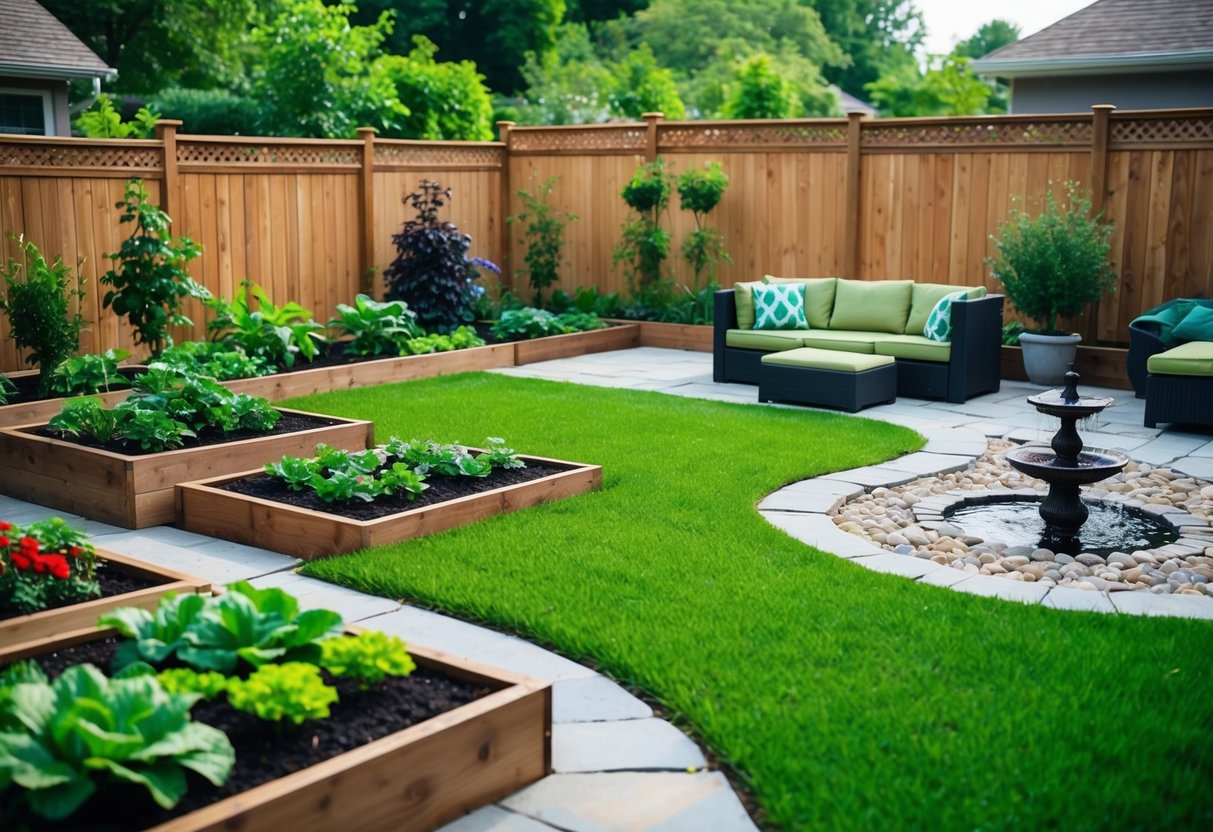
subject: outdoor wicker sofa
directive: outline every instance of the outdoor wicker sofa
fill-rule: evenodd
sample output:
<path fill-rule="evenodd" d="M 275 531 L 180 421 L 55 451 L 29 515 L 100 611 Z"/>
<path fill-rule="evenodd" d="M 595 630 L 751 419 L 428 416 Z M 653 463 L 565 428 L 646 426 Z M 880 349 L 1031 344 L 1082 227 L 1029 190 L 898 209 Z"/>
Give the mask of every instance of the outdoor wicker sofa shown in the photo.
<path fill-rule="evenodd" d="M 1159 422 L 1206 426 L 1213 426 L 1213 299 L 1175 299 L 1149 310 L 1129 324 L 1130 346 L 1127 358 L 1127 372 L 1137 396 L 1146 399 L 1144 425 L 1154 428 Z"/>
<path fill-rule="evenodd" d="M 713 381 L 759 384 L 763 370 L 762 357 L 774 351 L 806 347 L 894 357 L 896 366 L 896 395 L 960 403 L 976 395 L 1000 390 L 1003 295 L 986 294 L 984 288 L 902 281 L 861 281 L 838 278 L 788 279 L 766 277 L 764 283 L 805 282 L 808 329 L 770 332 L 748 329 L 738 316 L 738 293 L 752 290 L 756 283 L 743 283 L 715 294 Z M 923 325 L 932 309 L 941 298 L 962 289 L 970 295 L 951 304 L 951 340 L 942 344 L 923 337 Z"/>

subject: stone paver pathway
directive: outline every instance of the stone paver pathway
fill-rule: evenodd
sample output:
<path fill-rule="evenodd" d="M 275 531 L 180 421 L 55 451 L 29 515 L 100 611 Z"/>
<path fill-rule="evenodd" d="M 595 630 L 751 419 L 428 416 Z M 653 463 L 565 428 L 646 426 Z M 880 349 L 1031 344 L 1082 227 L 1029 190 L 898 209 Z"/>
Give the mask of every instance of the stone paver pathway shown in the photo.
<path fill-rule="evenodd" d="M 522 640 L 452 618 L 294 574 L 297 559 L 168 527 L 131 531 L 0 496 L 0 518 L 25 523 L 57 514 L 88 530 L 101 547 L 206 577 L 218 585 L 245 578 L 260 586 L 280 586 L 299 597 L 303 606 L 332 608 L 351 621 L 494 666 L 553 682 L 553 775 L 447 826 L 442 832 L 756 832 L 756 828 L 721 772 L 705 770 L 706 760 L 695 743 L 614 682 L 588 668 Z M 988 579 L 992 584 L 927 561 L 891 554 L 836 528 L 825 512 L 865 488 L 904 482 L 923 475 L 963 467 L 984 451 L 988 435 L 1045 441 L 1054 429 L 1023 402 L 1035 388 L 1011 381 L 998 393 L 957 405 L 903 399 L 862 413 L 910 427 L 928 437 L 925 450 L 889 462 L 790 485 L 763 500 L 758 509 L 769 521 L 807 543 L 872 568 L 942 585 L 956 582 L 964 591 L 1030 601 L 1041 599 L 1014 595 L 1032 586 Z M 711 354 L 641 348 L 502 369 L 505 374 L 756 404 L 756 387 L 711 382 Z M 1091 445 L 1118 448 L 1143 461 L 1168 465 L 1194 477 L 1213 478 L 1213 436 L 1142 428 L 1143 403 L 1122 391 L 1083 390 L 1094 395 L 1115 395 L 1118 404 L 1083 435 Z M 1150 596 L 1134 593 L 1118 611 L 1156 614 Z M 1061 606 L 1058 589 L 1045 596 Z"/>

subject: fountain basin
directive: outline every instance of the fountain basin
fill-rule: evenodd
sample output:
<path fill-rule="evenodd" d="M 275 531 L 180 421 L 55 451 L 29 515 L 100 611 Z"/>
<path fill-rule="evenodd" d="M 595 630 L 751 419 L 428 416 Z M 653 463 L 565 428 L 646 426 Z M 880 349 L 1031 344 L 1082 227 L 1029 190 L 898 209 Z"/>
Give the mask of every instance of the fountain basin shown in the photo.
<path fill-rule="evenodd" d="M 1108 478 L 1120 472 L 1129 463 L 1129 457 L 1121 453 L 1108 451 L 1083 450 L 1072 460 L 1061 457 L 1051 447 L 1040 445 L 1025 445 L 1008 451 L 1005 456 L 1008 464 L 1025 474 L 1050 483 L 1059 482 L 1077 485 L 1091 484 Z"/>

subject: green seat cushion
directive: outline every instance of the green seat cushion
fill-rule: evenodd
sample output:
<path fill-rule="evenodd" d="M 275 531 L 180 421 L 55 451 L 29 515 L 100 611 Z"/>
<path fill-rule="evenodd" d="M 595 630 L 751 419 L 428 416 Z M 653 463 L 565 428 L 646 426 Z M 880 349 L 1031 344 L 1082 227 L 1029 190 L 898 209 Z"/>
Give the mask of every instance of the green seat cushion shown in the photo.
<path fill-rule="evenodd" d="M 804 333 L 804 346 L 822 349 L 829 349 L 864 354 L 875 354 L 873 343 L 882 336 L 878 333 L 868 332 L 838 331 L 829 330 L 812 330 Z"/>
<path fill-rule="evenodd" d="M 1213 308 L 1201 306 L 1194 306 L 1180 322 L 1174 328 L 1172 333 L 1174 337 L 1180 341 L 1198 341 L 1209 342 L 1213 341 Z"/>
<path fill-rule="evenodd" d="M 760 350 L 786 350 L 798 348 L 804 346 L 803 338 L 810 334 L 810 330 L 753 330 L 731 329 L 726 331 L 726 345 L 730 347 Z"/>
<path fill-rule="evenodd" d="M 849 372 L 859 372 L 872 369 L 894 363 L 891 357 L 876 355 L 862 355 L 853 353 L 809 348 L 802 348 L 789 351 L 770 354 L 762 357 L 761 362 L 768 365 L 786 366 Z"/>
<path fill-rule="evenodd" d="M 805 308 L 808 324 L 811 329 L 827 329 L 830 323 L 830 319 L 835 300 L 837 278 L 784 278 L 766 275 L 763 282 L 773 285 L 792 283 L 804 283 L 806 288 Z"/>
<path fill-rule="evenodd" d="M 764 284 L 753 288 L 752 293 L 755 310 L 754 330 L 804 330 L 809 328 L 804 311 L 805 286 L 800 284 L 768 285 Z"/>
<path fill-rule="evenodd" d="M 753 328 L 755 320 L 755 313 L 752 293 L 753 287 L 763 285 L 761 281 L 735 283 L 733 287 L 735 294 L 735 298 L 738 328 L 748 330 Z"/>
<path fill-rule="evenodd" d="M 904 333 L 910 335 L 922 335 L 928 319 L 932 311 L 942 298 L 957 291 L 965 291 L 969 299 L 983 297 L 986 293 L 985 286 L 969 287 L 935 283 L 914 283 L 911 295 L 911 305 Z"/>
<path fill-rule="evenodd" d="M 911 303 L 913 281 L 869 281 L 838 279 L 834 308 L 830 322 L 830 329 L 904 334 Z"/>
<path fill-rule="evenodd" d="M 874 343 L 875 354 L 891 356 L 896 358 L 947 363 L 950 359 L 951 344 L 947 342 L 938 342 L 919 335 L 884 335 Z"/>
<path fill-rule="evenodd" d="M 1213 376 L 1213 342 L 1203 341 L 1191 341 L 1149 357 L 1146 365 L 1150 374 L 1171 375 Z"/>

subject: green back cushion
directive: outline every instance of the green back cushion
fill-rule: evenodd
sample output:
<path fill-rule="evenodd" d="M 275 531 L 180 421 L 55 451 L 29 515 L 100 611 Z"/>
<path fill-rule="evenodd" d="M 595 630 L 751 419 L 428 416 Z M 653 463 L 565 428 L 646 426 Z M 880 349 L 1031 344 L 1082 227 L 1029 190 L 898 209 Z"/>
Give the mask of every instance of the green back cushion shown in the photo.
<path fill-rule="evenodd" d="M 767 275 L 763 282 L 773 285 L 781 285 L 791 283 L 803 283 L 806 288 L 805 306 L 807 322 L 812 329 L 827 329 L 830 325 L 830 320 L 835 300 L 837 278 L 784 278 Z"/>
<path fill-rule="evenodd" d="M 805 317 L 805 287 L 801 284 L 794 283 L 783 285 L 761 285 L 754 288 L 752 292 L 755 310 L 754 330 L 804 330 L 809 327 Z"/>
<path fill-rule="evenodd" d="M 838 279 L 834 308 L 830 321 L 829 329 L 898 333 L 904 333 L 911 302 L 913 281 L 869 281 Z"/>
<path fill-rule="evenodd" d="M 941 299 L 958 291 L 964 291 L 970 299 L 983 297 L 986 293 L 985 287 L 962 287 L 950 284 L 928 283 L 915 283 L 911 295 L 911 306 L 904 333 L 912 335 L 924 334 L 928 318 Z"/>
<path fill-rule="evenodd" d="M 966 290 L 959 290 L 946 295 L 940 299 L 930 313 L 921 333 L 930 340 L 940 342 L 950 342 L 952 332 L 951 313 L 952 303 L 956 300 L 967 296 Z"/>
<path fill-rule="evenodd" d="M 1175 338 L 1183 342 L 1198 341 L 1213 342 L 1213 308 L 1198 306 L 1193 306 L 1183 319 L 1174 328 L 1172 333 Z"/>
<path fill-rule="evenodd" d="M 1174 329 L 1196 305 L 1193 300 L 1180 298 L 1162 305 L 1135 319 L 1132 323 L 1140 325 L 1153 325 L 1152 329 L 1160 340 L 1168 347 L 1174 347 L 1180 342 L 1174 333 Z M 1150 330 L 1151 326 L 1146 326 L 1145 329 Z"/>
<path fill-rule="evenodd" d="M 734 284 L 735 300 L 737 316 L 737 329 L 753 329 L 755 320 L 754 303 L 752 293 L 754 287 L 763 285 L 761 281 L 739 282 Z"/>

